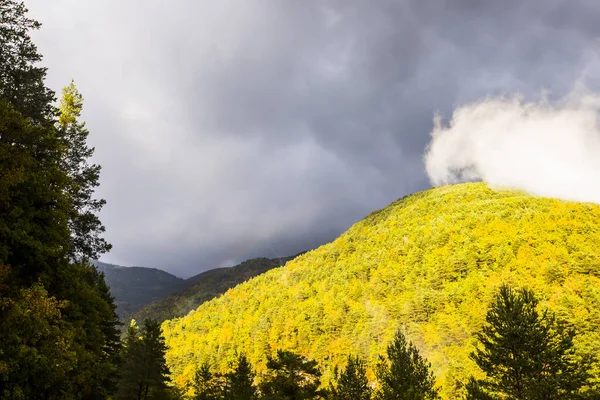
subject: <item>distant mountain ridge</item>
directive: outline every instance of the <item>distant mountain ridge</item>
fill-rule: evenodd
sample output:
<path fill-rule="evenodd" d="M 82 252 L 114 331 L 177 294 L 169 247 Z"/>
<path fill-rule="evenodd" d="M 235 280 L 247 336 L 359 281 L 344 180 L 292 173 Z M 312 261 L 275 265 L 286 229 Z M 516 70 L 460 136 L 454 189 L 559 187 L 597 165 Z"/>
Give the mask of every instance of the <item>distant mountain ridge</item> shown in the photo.
<path fill-rule="evenodd" d="M 127 267 L 115 265 L 93 260 L 92 262 L 105 276 L 105 280 L 110 289 L 111 293 L 115 298 L 115 303 L 117 306 L 117 312 L 122 321 L 127 321 L 131 314 L 135 313 L 145 305 L 162 298 L 177 291 L 182 289 L 185 285 L 185 280 L 160 269 L 143 267 Z"/>
<path fill-rule="evenodd" d="M 293 256 L 270 259 L 264 257 L 247 260 L 233 267 L 218 268 L 202 272 L 187 279 L 180 278 L 160 269 L 135 266 L 129 267 L 110 264 L 94 260 L 92 262 L 105 276 L 105 280 L 115 298 L 115 302 L 120 319 L 127 325 L 131 318 L 141 321 L 147 318 L 156 319 L 160 322 L 171 318 L 183 316 L 203 303 L 224 293 L 231 288 L 271 269 L 282 266 L 287 262 L 303 253 Z"/>
<path fill-rule="evenodd" d="M 275 268 L 282 266 L 303 253 L 292 256 L 271 259 L 267 258 L 256 258 L 245 261 L 233 267 L 212 269 L 191 277 L 186 280 L 183 288 L 178 291 L 147 305 L 131 316 L 139 322 L 150 317 L 161 322 L 172 318 L 184 316 L 191 311 L 196 309 L 200 305 L 226 292 L 230 289 L 263 273 Z"/>

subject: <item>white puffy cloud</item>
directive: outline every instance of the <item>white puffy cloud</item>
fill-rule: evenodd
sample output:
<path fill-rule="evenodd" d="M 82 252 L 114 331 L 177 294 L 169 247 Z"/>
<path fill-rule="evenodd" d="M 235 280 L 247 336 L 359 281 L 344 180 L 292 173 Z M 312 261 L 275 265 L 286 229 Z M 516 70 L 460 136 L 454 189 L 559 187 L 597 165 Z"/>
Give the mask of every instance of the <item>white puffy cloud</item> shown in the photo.
<path fill-rule="evenodd" d="M 600 203 L 600 95 L 578 88 L 568 96 L 557 101 L 550 101 L 543 97 L 538 101 L 527 101 L 518 96 L 489 98 L 459 107 L 454 112 L 448 124 L 444 125 L 440 118 L 436 118 L 430 144 L 425 154 L 426 169 L 432 185 L 440 185 L 469 180 L 482 180 L 493 186 L 517 188 L 535 195 L 579 201 Z"/>

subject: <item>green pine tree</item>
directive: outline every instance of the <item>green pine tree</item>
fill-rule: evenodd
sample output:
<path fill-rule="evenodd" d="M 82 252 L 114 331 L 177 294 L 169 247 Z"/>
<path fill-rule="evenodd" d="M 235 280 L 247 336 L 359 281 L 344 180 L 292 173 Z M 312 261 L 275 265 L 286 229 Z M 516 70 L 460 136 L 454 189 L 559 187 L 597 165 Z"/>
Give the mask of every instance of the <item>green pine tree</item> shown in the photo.
<path fill-rule="evenodd" d="M 466 393 L 465 400 L 498 400 L 495 396 L 490 395 L 481 385 L 479 381 L 472 377 L 471 377 L 465 386 Z"/>
<path fill-rule="evenodd" d="M 340 373 L 336 370 L 335 385 L 333 385 L 330 391 L 332 400 L 367 400 L 371 399 L 372 389 L 369 384 L 366 374 L 366 367 L 365 362 L 358 357 L 349 356 L 347 362 L 345 369 Z"/>
<path fill-rule="evenodd" d="M 28 349 L 15 353 L 0 347 L 0 362 L 4 376 L 0 383 L 0 390 L 11 386 L 11 393 L 28 393 L 26 399 L 51 398 L 54 390 L 64 399 L 106 399 L 114 389 L 119 343 L 114 302 L 100 273 L 86 262 L 85 257 L 108 248 L 96 245 L 94 230 L 80 227 L 96 226 L 93 205 L 78 206 L 97 185 L 98 168 L 87 166 L 87 157 L 92 154 L 85 144 L 87 132 L 81 131 L 81 124 L 71 124 L 65 129 L 55 120 L 56 114 L 53 105 L 53 93 L 44 86 L 45 69 L 36 65 L 42 59 L 29 36 L 29 31 L 40 27 L 37 22 L 27 17 L 25 8 L 21 2 L 7 0 L 0 2 L 0 266 L 10 266 L 10 272 L 4 279 L 10 290 L 0 292 L 2 330 L 7 333 L 6 340 L 16 337 L 26 338 L 34 334 L 41 338 L 58 333 L 54 341 L 26 340 L 21 349 Z M 35 318 L 40 324 L 38 333 L 24 319 L 10 318 L 21 313 L 19 306 L 25 293 L 40 294 L 33 297 L 49 307 L 32 309 L 48 313 Z M 68 352 L 76 361 L 76 369 L 63 368 L 57 380 L 57 364 L 61 365 L 61 343 L 68 343 Z M 55 365 L 53 373 L 42 373 L 30 366 L 30 356 L 37 352 L 36 366 Z M 23 381 L 18 378 L 25 370 L 37 371 L 34 378 Z M 52 343 L 57 347 L 53 356 L 45 346 Z M 87 220 L 86 224 L 74 224 L 75 217 Z M 52 304 L 61 304 L 58 310 L 53 309 Z M 84 256 L 74 258 L 74 253 Z"/>
<path fill-rule="evenodd" d="M 326 394 L 324 390 L 319 390 L 321 372 L 319 371 L 317 362 L 313 360 L 309 360 L 290 351 L 277 350 L 277 358 L 268 357 L 267 364 L 268 372 L 259 386 L 262 398 L 268 400 L 303 400 L 324 398 Z"/>
<path fill-rule="evenodd" d="M 239 354 L 235 367 L 233 371 L 225 374 L 225 381 L 224 400 L 253 400 L 257 398 L 257 391 L 254 385 L 255 372 L 254 372 L 250 363 L 244 354 Z"/>
<path fill-rule="evenodd" d="M 548 399 L 572 399 L 579 398 L 580 392 L 589 379 L 589 364 L 574 357 L 573 341 L 575 332 L 559 323 L 547 310 L 538 311 L 538 300 L 533 292 L 527 289 L 515 290 L 502 285 L 487 314 L 485 325 L 477 336 L 480 346 L 471 354 L 472 358 L 486 375 L 486 379 L 478 380 L 472 379 L 466 387 L 469 399 L 503 399 L 507 398 L 519 400 Z"/>
<path fill-rule="evenodd" d="M 144 328 L 142 333 L 143 343 L 143 363 L 145 374 L 145 386 L 143 400 L 156 398 L 155 394 L 163 393 L 167 388 L 169 370 L 166 364 L 165 355 L 167 348 L 162 334 L 160 324 L 155 320 L 149 319 L 144 322 Z"/>
<path fill-rule="evenodd" d="M 135 320 L 131 320 L 130 324 L 127 329 L 123 341 L 122 365 L 120 367 L 120 379 L 118 385 L 117 399 L 141 399 L 144 388 L 144 374 L 142 370 L 143 356 L 143 345 L 141 336 Z"/>
<path fill-rule="evenodd" d="M 96 283 L 95 290 L 99 299 L 99 308 L 101 317 L 97 324 L 102 339 L 99 348 L 101 354 L 97 359 L 96 365 L 100 371 L 97 375 L 97 380 L 98 384 L 104 391 L 102 398 L 107 398 L 116 393 L 118 378 L 118 366 L 121 362 L 120 356 L 122 348 L 120 327 L 122 326 L 116 311 L 116 304 L 108 286 L 105 281 L 103 273 L 98 271 L 96 268 L 90 265 L 89 268 L 95 276 Z"/>
<path fill-rule="evenodd" d="M 223 399 L 223 386 L 219 376 L 212 373 L 208 363 L 203 363 L 196 371 L 191 385 L 194 393 L 192 397 L 193 400 L 219 400 Z"/>
<path fill-rule="evenodd" d="M 39 29 L 41 24 L 37 21 L 28 17 L 26 8 L 23 2 L 11 0 L 1 0 L 0 5 L 0 96 L 14 106 L 24 117 L 32 119 L 36 124 L 48 119 L 53 114 L 53 108 L 51 104 L 54 98 L 54 93 L 46 87 L 44 81 L 47 69 L 36 65 L 43 59 L 29 35 L 31 31 Z"/>
<path fill-rule="evenodd" d="M 381 356 L 376 371 L 379 386 L 375 394 L 374 398 L 378 400 L 418 400 L 439 399 L 438 390 L 435 386 L 435 379 L 430 369 L 430 364 L 420 355 L 418 350 L 412 343 L 408 343 L 403 333 L 398 331 L 394 339 L 387 348 L 387 359 Z"/>
<path fill-rule="evenodd" d="M 63 146 L 55 129 L 51 124 L 34 124 L 25 118 L 4 100 L 0 99 L 0 265 L 10 266 L 7 285 L 16 290 L 0 293 L 0 298 L 6 304 L 5 313 L 13 313 L 18 301 L 19 289 L 25 290 L 39 283 L 48 294 L 64 305 L 61 310 L 62 333 L 69 337 L 70 349 L 76 355 L 78 367 L 76 372 L 65 370 L 66 379 L 62 388 L 64 398 L 82 398 L 91 393 L 98 393 L 98 388 L 110 388 L 110 381 L 115 379 L 114 357 L 117 353 L 114 347 L 118 337 L 115 331 L 117 320 L 112 299 L 108 294 L 105 283 L 96 270 L 85 264 L 70 264 L 68 256 L 70 232 L 68 225 L 71 204 L 66 189 L 69 183 L 68 175 L 60 168 L 60 157 Z M 51 376 L 47 373 L 48 381 L 44 381 L 41 374 L 26 384 L 30 387 L 21 389 L 37 393 L 43 398 Z M 26 369 L 26 357 L 11 357 L 9 376 L 16 377 L 12 372 Z M 21 330 L 21 337 L 29 336 L 29 328 L 13 319 L 14 327 L 3 320 L 3 327 L 14 332 Z M 7 357 L 8 351 L 2 351 L 0 358 Z M 47 360 L 40 359 L 38 364 L 43 365 Z M 16 383 L 4 381 L 8 386 Z"/>
<path fill-rule="evenodd" d="M 68 219 L 70 203 L 66 190 L 69 180 L 66 174 L 60 167 L 60 157 L 63 147 L 55 129 L 48 124 L 33 124 L 23 116 L 4 100 L 0 99 L 0 264 L 11 266 L 15 285 L 27 287 L 41 279 L 41 283 L 47 286 L 57 280 L 55 274 L 67 257 L 70 233 L 68 227 Z"/>
<path fill-rule="evenodd" d="M 55 294 L 57 298 L 66 299 L 66 305 L 62 311 L 64 320 L 73 327 L 75 334 L 71 347 L 76 351 L 78 360 L 77 369 L 70 374 L 70 378 L 78 397 L 86 399 L 104 399 L 113 393 L 116 388 L 120 346 L 119 320 L 115 310 L 114 300 L 110 294 L 102 274 L 95 267 L 88 263 L 73 263 L 63 262 L 62 267 L 55 272 L 56 281 L 48 285 L 48 290 Z"/>
<path fill-rule="evenodd" d="M 144 327 L 141 331 L 133 319 L 125 334 L 123 353 L 123 363 L 121 369 L 121 376 L 117 398 L 125 400 L 129 399 L 146 400 L 164 398 L 168 390 L 168 370 L 165 360 L 165 354 L 166 348 L 159 324 L 153 320 L 145 321 Z"/>
<path fill-rule="evenodd" d="M 85 126 L 85 122 L 79 122 L 83 105 L 83 99 L 73 81 L 63 89 L 59 109 L 58 129 L 65 148 L 62 159 L 61 167 L 71 180 L 67 190 L 72 203 L 71 214 L 69 220 L 69 227 L 71 234 L 70 256 L 76 260 L 87 260 L 91 258 L 96 258 L 101 254 L 110 250 L 111 246 L 100 235 L 106 230 L 97 215 L 105 203 L 105 199 L 93 199 L 94 189 L 98 187 L 101 167 L 95 164 L 90 165 L 88 161 L 94 153 L 94 149 L 87 146 L 88 131 Z"/>

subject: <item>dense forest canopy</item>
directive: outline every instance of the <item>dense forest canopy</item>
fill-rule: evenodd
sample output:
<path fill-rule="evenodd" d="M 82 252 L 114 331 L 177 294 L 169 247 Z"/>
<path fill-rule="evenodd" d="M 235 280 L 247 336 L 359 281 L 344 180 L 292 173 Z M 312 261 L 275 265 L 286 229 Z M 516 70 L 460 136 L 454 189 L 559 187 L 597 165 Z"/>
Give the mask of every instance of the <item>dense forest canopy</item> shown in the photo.
<path fill-rule="evenodd" d="M 244 352 L 259 372 L 264 371 L 268 356 L 281 349 L 292 350 L 318 361 L 324 368 L 323 381 L 331 379 L 335 365 L 343 363 L 349 353 L 357 354 L 367 361 L 369 379 L 374 379 L 373 367 L 396 330 L 400 327 L 430 361 L 445 398 L 455 398 L 470 375 L 479 373 L 476 364 L 468 357 L 474 346 L 474 335 L 482 326 L 488 304 L 499 286 L 505 283 L 530 287 L 541 296 L 540 304 L 549 308 L 579 332 L 574 344 L 578 354 L 598 354 L 600 350 L 600 261 L 600 206 L 533 197 L 521 192 L 491 189 L 482 182 L 436 188 L 405 197 L 368 216 L 334 241 L 234 288 L 221 297 L 205 304 L 185 317 L 163 322 L 167 348 L 167 361 L 177 385 L 185 385 L 191 378 L 196 365 L 208 361 L 224 372 L 238 352 Z"/>

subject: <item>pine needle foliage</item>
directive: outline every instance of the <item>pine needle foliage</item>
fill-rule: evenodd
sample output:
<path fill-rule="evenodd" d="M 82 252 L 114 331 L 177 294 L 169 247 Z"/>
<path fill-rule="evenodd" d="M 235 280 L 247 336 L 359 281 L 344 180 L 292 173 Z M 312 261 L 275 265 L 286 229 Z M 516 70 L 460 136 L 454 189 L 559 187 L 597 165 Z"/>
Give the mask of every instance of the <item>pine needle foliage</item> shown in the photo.
<path fill-rule="evenodd" d="M 576 358 L 574 348 L 574 330 L 561 324 L 547 309 L 539 310 L 539 301 L 533 291 L 526 288 L 515 290 L 504 284 L 499 290 L 486 316 L 486 322 L 481 331 L 476 334 L 479 346 L 470 356 L 487 376 L 483 379 L 470 381 L 467 390 L 470 399 L 485 399 L 489 398 L 522 400 L 547 399 L 573 399 L 580 398 L 582 388 L 589 382 L 589 361 Z"/>

